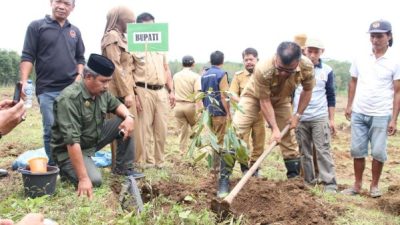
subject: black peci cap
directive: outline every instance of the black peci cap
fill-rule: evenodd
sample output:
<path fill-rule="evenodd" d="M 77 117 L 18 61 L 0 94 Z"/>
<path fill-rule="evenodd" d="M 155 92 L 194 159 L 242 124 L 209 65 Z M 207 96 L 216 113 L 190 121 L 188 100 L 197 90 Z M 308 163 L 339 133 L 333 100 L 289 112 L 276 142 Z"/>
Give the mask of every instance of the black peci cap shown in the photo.
<path fill-rule="evenodd" d="M 94 54 L 91 54 L 87 63 L 87 65 L 90 69 L 99 74 L 103 76 L 109 77 L 113 74 L 115 67 L 112 61 L 105 57 L 101 55 L 92 53 Z"/>
<path fill-rule="evenodd" d="M 187 55 L 183 57 L 182 60 L 182 64 L 193 64 L 194 62 L 194 58 L 192 56 L 188 55 Z"/>

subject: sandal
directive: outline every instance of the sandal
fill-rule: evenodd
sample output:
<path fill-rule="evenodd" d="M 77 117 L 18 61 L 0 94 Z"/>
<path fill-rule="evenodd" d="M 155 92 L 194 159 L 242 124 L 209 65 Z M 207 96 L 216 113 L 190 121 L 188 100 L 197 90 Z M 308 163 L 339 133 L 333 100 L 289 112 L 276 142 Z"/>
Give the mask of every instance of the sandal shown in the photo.
<path fill-rule="evenodd" d="M 357 192 L 353 187 L 349 188 L 348 188 L 341 191 L 340 193 L 345 195 L 354 196 L 359 194 L 358 190 Z"/>
<path fill-rule="evenodd" d="M 374 187 L 372 188 L 371 188 L 370 192 L 370 196 L 373 198 L 381 197 L 382 195 L 381 191 L 378 189 L 380 188 Z"/>

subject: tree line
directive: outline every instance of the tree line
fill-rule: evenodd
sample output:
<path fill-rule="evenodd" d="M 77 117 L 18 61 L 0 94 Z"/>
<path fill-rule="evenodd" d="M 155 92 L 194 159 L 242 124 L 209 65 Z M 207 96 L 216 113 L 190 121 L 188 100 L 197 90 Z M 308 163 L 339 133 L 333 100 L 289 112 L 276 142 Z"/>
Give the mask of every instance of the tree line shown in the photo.
<path fill-rule="evenodd" d="M 19 80 L 19 70 L 20 56 L 17 52 L 0 49 L 0 85 L 4 86 L 13 85 Z M 336 88 L 337 92 L 342 94 L 346 92 L 348 82 L 350 77 L 349 73 L 350 63 L 346 61 L 341 61 L 330 59 L 328 59 L 323 61 L 332 67 L 335 74 L 335 80 Z M 225 62 L 223 67 L 225 71 L 227 71 L 230 80 L 232 79 L 234 74 L 238 71 L 243 69 L 243 64 L 234 62 Z M 180 61 L 177 60 L 169 62 L 170 69 L 172 74 L 174 74 L 182 69 L 182 65 Z M 202 73 L 203 69 L 210 66 L 208 63 L 196 63 L 194 70 L 198 73 Z M 35 76 L 35 74 L 32 75 L 31 78 Z"/>
<path fill-rule="evenodd" d="M 346 61 L 340 61 L 331 59 L 327 59 L 322 61 L 330 66 L 331 66 L 334 72 L 335 76 L 335 84 L 337 93 L 342 95 L 346 93 L 348 85 L 350 78 L 349 69 L 351 64 Z M 243 64 L 234 62 L 225 62 L 223 68 L 228 74 L 229 81 L 231 81 L 233 77 L 236 72 L 244 69 Z M 181 61 L 176 60 L 169 63 L 172 75 L 174 74 L 182 69 Z M 203 68 L 211 66 L 206 63 L 196 63 L 195 66 L 194 71 L 200 74 L 202 74 Z"/>
<path fill-rule="evenodd" d="M 19 80 L 19 70 L 20 56 L 17 52 L 13 51 L 9 51 L 1 49 L 0 50 L 0 84 L 4 85 L 8 85 L 15 84 L 15 82 Z"/>

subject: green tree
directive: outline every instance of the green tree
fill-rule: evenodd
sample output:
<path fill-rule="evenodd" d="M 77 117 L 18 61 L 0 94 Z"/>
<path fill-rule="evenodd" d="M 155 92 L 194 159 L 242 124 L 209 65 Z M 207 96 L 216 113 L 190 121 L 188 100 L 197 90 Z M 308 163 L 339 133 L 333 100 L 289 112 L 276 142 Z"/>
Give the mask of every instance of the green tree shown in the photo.
<path fill-rule="evenodd" d="M 350 78 L 349 69 L 351 64 L 349 62 L 345 61 L 340 61 L 334 60 L 329 60 L 323 61 L 327 64 L 332 67 L 333 71 L 335 75 L 335 80 L 336 90 L 338 94 L 342 94 L 346 93 L 348 84 Z"/>
<path fill-rule="evenodd" d="M 182 64 L 177 60 L 173 61 L 170 61 L 169 64 L 170 70 L 172 75 L 173 75 L 178 72 L 182 69 Z"/>
<path fill-rule="evenodd" d="M 0 84 L 5 85 L 14 84 L 18 79 L 19 81 L 19 68 L 20 56 L 14 51 L 9 51 L 2 49 L 0 49 Z"/>
<path fill-rule="evenodd" d="M 222 68 L 224 70 L 228 73 L 228 77 L 229 83 L 233 78 L 234 73 L 242 69 L 242 65 L 241 63 L 229 62 L 225 62 Z M 173 75 L 181 70 L 182 70 L 182 63 L 177 60 L 173 61 L 171 61 L 170 60 L 169 65 L 171 72 L 172 76 Z M 208 67 L 209 69 L 210 65 L 207 63 L 198 63 L 196 62 L 193 70 L 198 73 L 201 74 L 203 70 L 204 67 Z"/>
<path fill-rule="evenodd" d="M 229 82 L 232 81 L 234 74 L 238 71 L 243 69 L 242 63 L 229 62 L 225 62 L 223 68 L 228 74 L 228 78 Z"/>

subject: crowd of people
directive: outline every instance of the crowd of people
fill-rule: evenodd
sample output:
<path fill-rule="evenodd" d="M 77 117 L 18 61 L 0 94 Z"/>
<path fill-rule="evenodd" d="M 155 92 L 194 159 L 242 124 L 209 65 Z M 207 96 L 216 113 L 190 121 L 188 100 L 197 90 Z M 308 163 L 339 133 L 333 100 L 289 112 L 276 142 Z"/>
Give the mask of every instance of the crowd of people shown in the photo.
<path fill-rule="evenodd" d="M 273 56 L 265 61 L 258 62 L 258 52 L 253 48 L 246 48 L 242 54 L 244 70 L 236 72 L 230 85 L 230 92 L 236 94 L 227 101 L 226 91 L 229 85 L 226 78 L 226 73 L 223 69 L 223 53 L 217 50 L 210 55 L 211 68 L 201 75 L 200 88 L 192 89 L 204 92 L 214 90 L 208 95 L 216 100 L 214 102 L 208 97 L 203 99 L 203 107 L 212 115 L 212 128 L 221 145 L 224 136 L 226 121 L 231 119 L 228 101 L 236 101 L 242 110 L 234 113 L 232 120 L 238 136 L 245 141 L 250 152 L 249 164 L 240 164 L 243 173 L 247 172 L 249 168 L 258 158 L 264 149 L 265 131 L 264 120 L 271 131 L 271 141 L 278 142 L 286 166 L 288 179 L 302 175 L 306 183 L 310 185 L 322 184 L 326 192 L 337 193 L 336 173 L 331 150 L 331 136 L 337 134 L 334 121 L 336 101 L 334 70 L 320 59 L 325 49 L 323 41 L 303 35 L 295 35 L 294 42 L 282 42 Z M 360 57 L 353 62 L 350 69 L 351 78 L 348 91 L 348 101 L 345 113 L 346 118 L 351 121 L 351 155 L 354 160 L 354 185 L 340 192 L 346 195 L 356 195 L 360 193 L 366 158 L 371 148 L 372 164 L 372 179 L 369 189 L 370 196 L 376 198 L 382 195 L 378 185 L 384 163 L 387 159 L 387 138 L 396 133 L 400 102 L 399 86 L 400 74 L 400 64 L 393 55 L 390 48 L 393 43 L 392 27 L 389 21 L 379 20 L 371 23 L 368 30 L 372 47 L 370 55 Z M 218 162 L 214 161 L 215 166 L 221 165 L 217 197 L 225 197 L 229 192 L 229 177 L 233 169 L 222 160 Z M 290 123 L 290 132 L 283 136 L 280 131 Z M 259 168 L 252 176 L 259 177 Z M 230 154 L 231 149 L 226 149 L 224 154 Z"/>
<path fill-rule="evenodd" d="M 127 23 L 155 23 L 155 17 L 149 13 L 143 13 L 136 17 L 133 11 L 126 7 L 115 7 L 108 12 L 106 25 L 101 43 L 101 55 L 91 54 L 87 61 L 84 57 L 85 49 L 80 30 L 68 21 L 68 17 L 75 7 L 75 0 L 51 0 L 52 14 L 31 23 L 27 29 L 20 65 L 20 77 L 24 88 L 34 66 L 36 73 L 36 94 L 42 115 L 44 148 L 49 159 L 49 165 L 58 165 L 63 180 L 69 180 L 76 186 L 78 195 L 93 197 L 93 187 L 101 186 L 102 178 L 91 157 L 94 153 L 111 142 L 116 164 L 112 168 L 112 173 L 140 178 L 145 177 L 138 169 L 156 168 L 164 169 L 168 114 L 173 107 L 179 130 L 180 154 L 187 152 L 190 130 L 196 123 L 196 110 L 207 110 L 211 117 L 212 131 L 216 134 L 219 146 L 223 144 L 227 121 L 231 120 L 239 138 L 245 141 L 250 153 L 249 163 L 239 165 L 244 175 L 265 149 L 266 130 L 271 130 L 271 140 L 279 143 L 288 179 L 302 176 L 309 185 L 322 184 L 326 192 L 337 193 L 337 182 L 331 150 L 331 136 L 336 133 L 334 120 L 336 99 L 334 79 L 334 71 L 320 58 L 326 48 L 321 40 L 298 35 L 293 41 L 281 42 L 269 59 L 259 61 L 258 52 L 253 48 L 246 48 L 242 53 L 244 69 L 235 73 L 230 84 L 227 72 L 223 70 L 224 52 L 214 50 L 210 56 L 211 67 L 199 74 L 194 71 L 195 59 L 188 54 L 182 58 L 183 69 L 172 77 L 166 54 L 159 52 L 129 52 L 126 39 Z M 354 160 L 355 181 L 353 187 L 341 191 L 345 195 L 355 195 L 360 193 L 365 162 L 370 144 L 372 159 L 372 181 L 370 185 L 370 197 L 378 197 L 382 194 L 378 185 L 384 163 L 387 159 L 387 137 L 395 134 L 400 104 L 400 61 L 392 56 L 390 49 L 393 43 L 392 26 L 388 21 L 380 20 L 372 23 L 368 30 L 372 47 L 370 54 L 359 58 L 351 64 L 346 116 L 351 122 L 351 155 Z M 22 100 L 14 105 L 9 99 L 0 102 L 0 135 L 5 135 L 26 118 Z M 217 195 L 222 198 L 229 193 L 229 178 L 233 169 L 222 158 L 214 157 L 213 167 L 220 172 Z M 207 92 L 208 96 L 198 105 L 191 96 L 199 92 Z M 242 111 L 231 112 L 229 101 L 237 102 Z M 291 130 L 283 136 L 281 131 L 288 123 Z M 225 149 L 224 154 L 232 154 L 232 149 Z M 260 177 L 258 168 L 253 176 Z M 233 98 L 228 96 L 228 92 L 233 93 Z"/>

